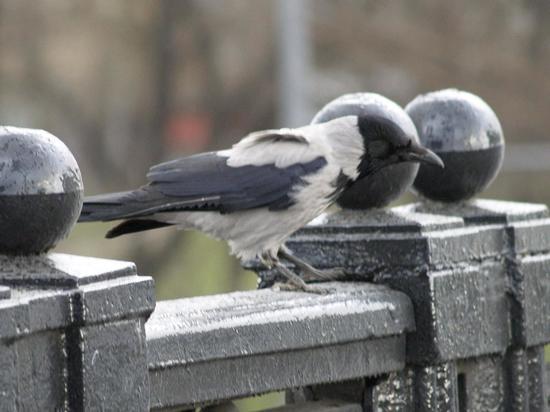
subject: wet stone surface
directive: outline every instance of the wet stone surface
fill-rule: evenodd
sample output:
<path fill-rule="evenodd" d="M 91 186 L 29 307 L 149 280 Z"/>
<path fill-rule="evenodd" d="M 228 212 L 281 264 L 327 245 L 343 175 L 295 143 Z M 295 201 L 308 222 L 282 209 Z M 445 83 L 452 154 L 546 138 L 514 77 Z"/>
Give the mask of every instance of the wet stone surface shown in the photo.
<path fill-rule="evenodd" d="M 471 198 L 485 189 L 494 179 L 500 169 L 504 155 L 504 145 L 486 149 L 473 151 L 446 153 L 447 152 L 437 153 L 445 165 L 445 169 L 441 170 L 435 166 L 425 165 L 421 166 L 414 182 L 415 191 L 428 199 L 432 199 L 445 202 L 454 202 Z"/>
<path fill-rule="evenodd" d="M 130 262 L 93 258 L 57 253 L 45 255 L 17 256 L 0 255 L 0 283 L 7 285 L 41 288 L 62 287 L 66 288 L 82 286 L 86 284 L 118 278 L 135 274 L 136 268 L 134 264 Z"/>
<path fill-rule="evenodd" d="M 499 411 L 504 410 L 506 403 L 506 373 L 504 361 L 502 356 L 496 355 L 492 356 L 480 357 L 473 360 L 468 360 L 460 362 L 458 366 L 458 390 L 459 402 L 464 410 L 475 412 L 494 411 Z"/>
<path fill-rule="evenodd" d="M 260 291 L 240 292 L 223 295 L 159 302 L 156 310 L 146 325 L 152 404 L 153 409 L 196 404 L 210 400 L 220 400 L 293 387 L 338 381 L 379 374 L 404 367 L 405 356 L 403 332 L 414 329 L 411 303 L 405 295 L 382 286 L 362 283 L 328 283 L 333 292 L 327 295 L 315 295 L 299 292 L 280 292 L 269 289 Z M 267 370 L 278 371 L 273 374 L 265 374 Z"/>
<path fill-rule="evenodd" d="M 47 251 L 68 235 L 79 215 L 82 206 L 83 186 L 79 168 L 69 149 L 56 137 L 42 130 L 14 128 L 0 126 L 0 253 L 15 255 L 39 254 Z"/>
<path fill-rule="evenodd" d="M 547 206 L 543 204 L 524 203 L 485 199 L 474 199 L 468 201 L 453 203 L 429 202 L 419 202 L 405 206 L 403 209 L 411 212 L 426 213 L 452 217 L 462 218 L 466 224 L 474 224 L 509 223 L 527 221 L 534 219 L 544 219 L 550 216 Z"/>
<path fill-rule="evenodd" d="M 0 195 L 0 253 L 22 255 L 43 253 L 51 249 L 62 239 L 66 238 L 69 234 L 80 213 L 82 192 L 68 192 L 70 193 L 52 194 L 18 195 Z"/>
<path fill-rule="evenodd" d="M 508 280 L 509 313 L 512 326 L 512 337 L 514 344 L 522 347 L 536 345 L 550 340 L 550 309 L 548 297 L 550 293 L 550 224 L 548 208 L 544 205 L 479 199 L 449 206 L 439 203 L 416 203 L 405 207 L 409 210 L 442 214 L 448 216 L 462 217 L 469 227 L 479 227 L 480 231 L 487 230 L 492 231 L 491 227 L 497 227 L 504 235 L 502 249 L 499 254 L 505 261 Z"/>
<path fill-rule="evenodd" d="M 417 203 L 381 211 L 358 211 L 344 210 L 331 215 L 322 216 L 294 235 L 287 243 L 295 255 L 320 268 L 344 267 L 348 279 L 357 279 L 386 284 L 407 294 L 414 301 L 417 330 L 408 336 L 407 361 L 417 364 L 442 362 L 449 360 L 503 352 L 513 341 L 531 345 L 550 340 L 546 319 L 550 318 L 546 297 L 549 293 L 546 266 L 550 227 L 548 223 L 548 211 L 545 206 L 482 199 L 450 205 L 441 203 Z M 263 285 L 269 285 L 275 278 L 275 272 L 260 272 Z"/>
<path fill-rule="evenodd" d="M 134 265 L 130 263 L 58 254 L 49 255 L 15 256 L 0 255 L 0 378 L 0 411 L 83 410 L 147 410 L 149 403 L 149 386 L 145 350 L 144 321 L 152 311 L 155 303 L 153 285 L 151 278 L 137 276 Z"/>
<path fill-rule="evenodd" d="M 442 170 L 429 165 L 421 165 L 413 186 L 414 190 L 426 198 L 439 201 L 452 202 L 469 199 L 486 188 L 494 179 L 501 167 L 504 155 L 504 138 L 499 120 L 489 105 L 480 98 L 470 93 L 453 89 L 446 89 L 418 96 L 404 108 L 413 121 L 418 131 L 420 142 L 441 157 L 446 167 Z"/>
<path fill-rule="evenodd" d="M 14 127 L 0 126 L 0 196 L 16 195 L 58 194 L 83 191 L 83 186 L 79 168 L 73 156 L 69 150 L 58 138 L 43 130 L 18 128 Z"/>

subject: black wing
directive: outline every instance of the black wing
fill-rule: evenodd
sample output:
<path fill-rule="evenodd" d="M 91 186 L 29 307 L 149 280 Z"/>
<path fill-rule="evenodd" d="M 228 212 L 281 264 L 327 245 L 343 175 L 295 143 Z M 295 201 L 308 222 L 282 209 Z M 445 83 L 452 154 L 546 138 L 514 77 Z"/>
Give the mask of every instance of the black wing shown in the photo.
<path fill-rule="evenodd" d="M 153 167 L 148 175 L 151 188 L 176 201 L 182 205 L 176 210 L 213 210 L 226 213 L 268 206 L 270 210 L 278 210 L 288 208 L 293 202 L 291 194 L 294 187 L 302 182 L 304 177 L 321 169 L 327 163 L 324 157 L 318 157 L 307 163 L 294 164 L 285 168 L 278 168 L 273 163 L 259 166 L 251 165 L 232 167 L 227 165 L 228 158 L 214 153 L 205 153 L 166 163 Z"/>
<path fill-rule="evenodd" d="M 147 176 L 150 183 L 137 190 L 133 191 L 95 196 L 86 198 L 79 221 L 103 221 L 143 217 L 162 212 L 185 211 L 217 211 L 221 213 L 228 213 L 262 207 L 267 207 L 271 210 L 284 210 L 293 204 L 292 190 L 302 182 L 304 177 L 321 169 L 327 164 L 326 159 L 320 156 L 307 163 L 292 165 L 282 169 L 272 164 L 257 166 L 250 165 L 239 167 L 232 167 L 227 165 L 228 158 L 212 152 L 192 156 L 161 164 L 151 168 Z"/>

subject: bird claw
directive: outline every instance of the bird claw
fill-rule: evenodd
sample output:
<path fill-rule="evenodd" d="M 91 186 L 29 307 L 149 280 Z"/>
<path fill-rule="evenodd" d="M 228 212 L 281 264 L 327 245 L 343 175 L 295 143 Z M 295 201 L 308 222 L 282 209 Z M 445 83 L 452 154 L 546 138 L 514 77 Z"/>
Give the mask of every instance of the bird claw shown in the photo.
<path fill-rule="evenodd" d="M 302 279 L 307 280 L 316 280 L 327 281 L 342 280 L 346 275 L 344 268 L 334 268 L 322 270 L 315 268 L 305 261 L 293 255 L 291 251 L 283 245 L 280 249 L 278 253 L 279 256 L 293 264 L 303 274 Z"/>
<path fill-rule="evenodd" d="M 273 285 L 273 289 L 277 291 L 287 291 L 302 292 L 318 294 L 325 295 L 330 293 L 334 291 L 334 289 L 322 287 L 317 285 L 305 284 L 302 286 L 295 285 L 291 283 L 285 282 L 278 282 Z"/>
<path fill-rule="evenodd" d="M 335 291 L 336 290 L 332 288 L 328 288 L 316 285 L 306 285 L 308 286 L 304 292 L 318 294 L 322 295 L 326 295 L 331 293 Z"/>
<path fill-rule="evenodd" d="M 346 275 L 344 268 L 338 267 L 339 268 L 334 268 L 322 270 L 316 269 L 311 271 L 307 270 L 303 270 L 303 279 L 307 281 L 314 280 L 325 280 L 323 281 L 331 280 L 331 281 L 343 279 Z"/>

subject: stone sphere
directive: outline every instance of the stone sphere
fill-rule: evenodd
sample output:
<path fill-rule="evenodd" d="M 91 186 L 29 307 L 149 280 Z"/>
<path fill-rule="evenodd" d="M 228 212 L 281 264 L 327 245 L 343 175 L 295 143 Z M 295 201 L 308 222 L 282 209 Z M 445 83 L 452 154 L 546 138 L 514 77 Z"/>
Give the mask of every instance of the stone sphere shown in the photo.
<path fill-rule="evenodd" d="M 415 124 L 422 144 L 435 152 L 445 163 L 444 170 L 428 165 L 422 164 L 412 188 L 426 198 L 437 201 L 448 202 L 467 200 L 483 190 L 494 180 L 502 164 L 505 144 L 501 125 L 493 110 L 479 97 L 470 93 L 453 89 L 447 89 L 418 96 L 407 105 L 405 109 Z"/>
<path fill-rule="evenodd" d="M 380 208 L 386 206 L 401 195 L 412 185 L 419 167 L 418 163 L 403 163 L 384 168 L 375 174 L 354 183 L 338 198 L 337 202 L 341 207 L 349 209 L 359 209 Z M 342 116 L 369 114 L 383 116 L 395 122 L 418 143 L 418 135 L 413 123 L 405 111 L 396 103 L 376 93 L 354 93 L 341 96 L 330 102 L 321 109 L 312 120 L 313 124 L 326 122 Z"/>
<path fill-rule="evenodd" d="M 25 255 L 45 252 L 56 245 L 58 241 L 67 236 L 79 216 L 83 199 L 83 183 L 78 165 L 68 148 L 57 138 L 47 131 L 0 126 L 0 254 Z"/>

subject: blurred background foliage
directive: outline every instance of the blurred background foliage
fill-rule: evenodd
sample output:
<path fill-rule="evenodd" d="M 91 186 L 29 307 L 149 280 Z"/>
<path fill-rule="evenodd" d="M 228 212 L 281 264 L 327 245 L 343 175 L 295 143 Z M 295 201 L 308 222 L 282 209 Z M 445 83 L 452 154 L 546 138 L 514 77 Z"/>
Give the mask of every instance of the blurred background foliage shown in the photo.
<path fill-rule="evenodd" d="M 501 120 L 508 145 L 503 172 L 483 196 L 518 201 L 550 203 L 550 2 L 546 0 L 455 1 L 421 0 L 164 0 L 90 0 L 77 2 L 70 0 L 0 0 L 0 124 L 42 128 L 55 134 L 69 146 L 80 164 L 87 194 L 128 189 L 144 183 L 149 165 L 202 150 L 224 149 L 249 132 L 260 129 L 306 124 L 326 102 L 344 93 L 362 91 L 378 92 L 404 106 L 419 93 L 453 86 L 481 95 L 493 108 Z M 140 273 L 155 276 L 159 299 L 255 288 L 256 276 L 242 270 L 238 262 L 228 255 L 226 245 L 195 233 L 163 229 L 107 241 L 102 238 L 109 224 L 78 225 L 69 238 L 58 247 L 57 251 L 135 261 Z M 415 199 L 409 194 L 401 202 Z"/>
<path fill-rule="evenodd" d="M 0 124 L 42 128 L 60 137 L 74 153 L 81 168 L 87 194 L 122 190 L 143 184 L 149 165 L 199 151 L 226 148 L 250 131 L 307 123 L 326 102 L 344 93 L 360 91 L 378 92 L 404 105 L 420 93 L 447 87 L 461 88 L 482 96 L 494 109 L 502 123 L 508 145 L 503 171 L 484 196 L 521 201 L 550 203 L 550 110 L 550 3 L 546 0 L 501 0 L 497 2 L 417 0 L 374 1 L 358 0 L 159 0 L 89 0 L 81 3 L 68 0 L 0 0 Z M 135 261 L 140 273 L 155 276 L 159 299 L 253 288 L 256 284 L 255 274 L 244 272 L 237 261 L 228 255 L 226 245 L 195 233 L 163 229 L 107 241 L 102 238 L 109 224 L 79 224 L 70 237 L 58 247 L 58 251 Z M 300 46 L 294 60 L 287 53 L 289 47 Z M 289 80 L 288 69 L 298 74 Z M 399 201 L 414 200 L 411 195 Z"/>

